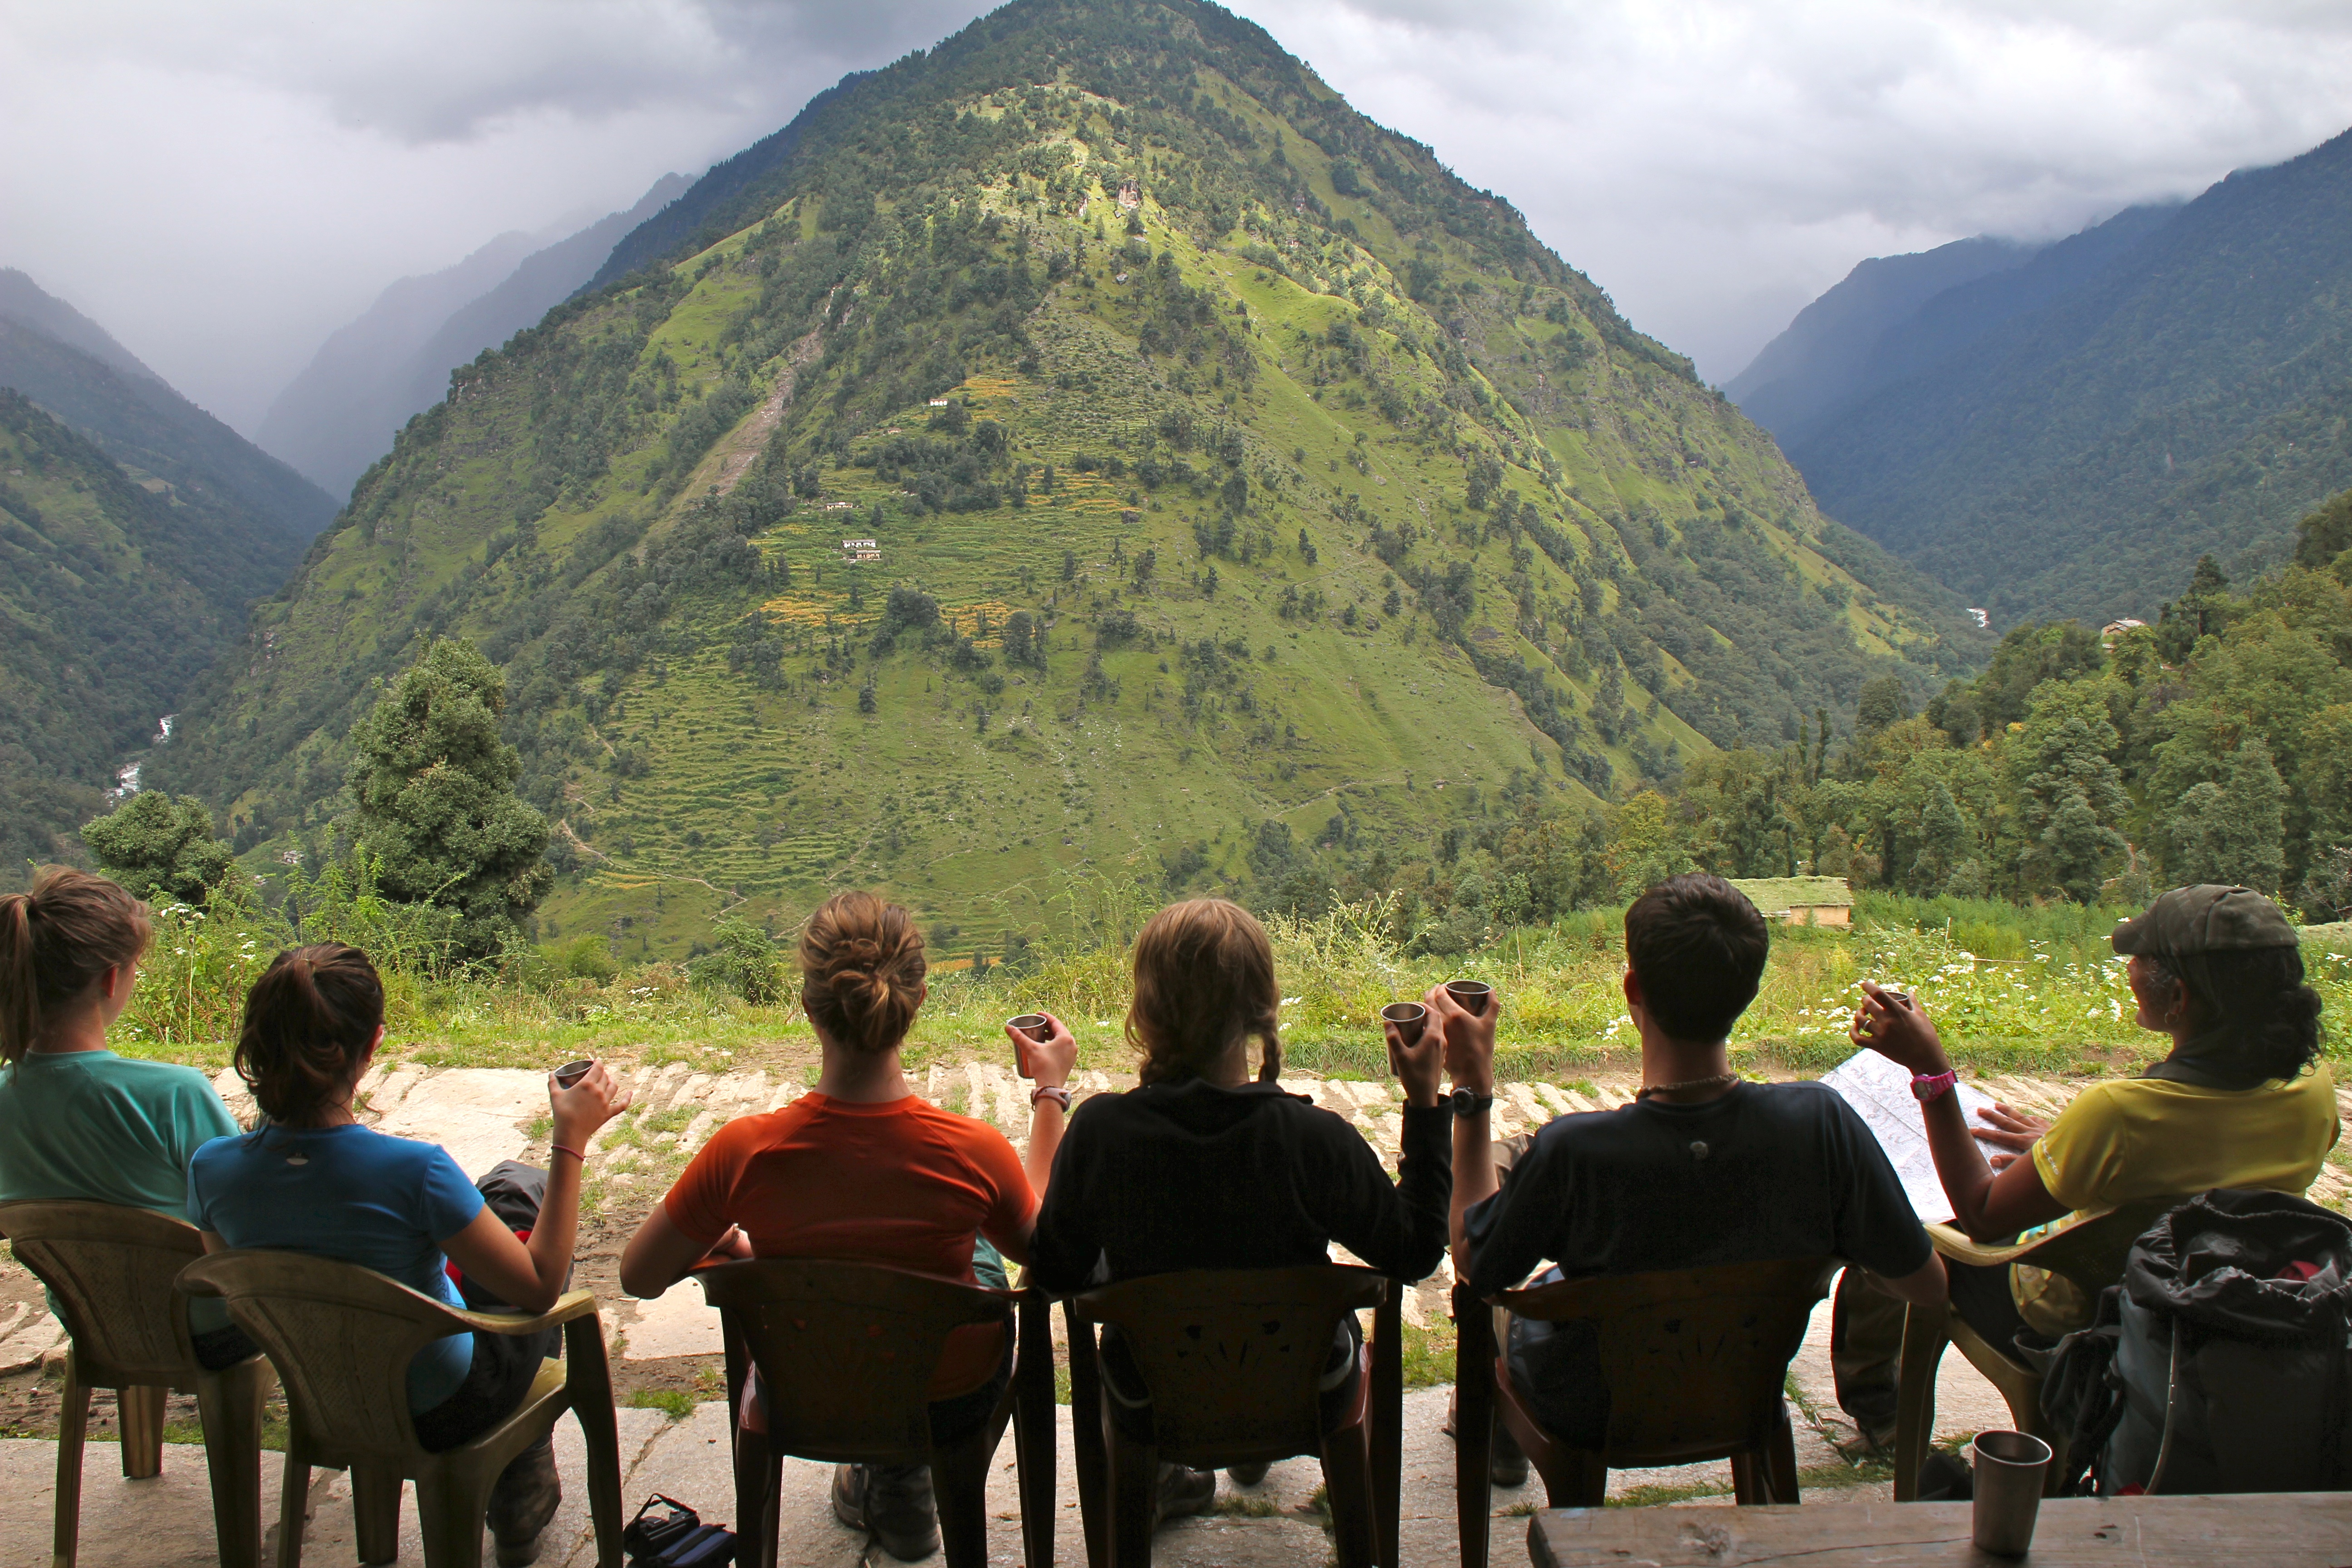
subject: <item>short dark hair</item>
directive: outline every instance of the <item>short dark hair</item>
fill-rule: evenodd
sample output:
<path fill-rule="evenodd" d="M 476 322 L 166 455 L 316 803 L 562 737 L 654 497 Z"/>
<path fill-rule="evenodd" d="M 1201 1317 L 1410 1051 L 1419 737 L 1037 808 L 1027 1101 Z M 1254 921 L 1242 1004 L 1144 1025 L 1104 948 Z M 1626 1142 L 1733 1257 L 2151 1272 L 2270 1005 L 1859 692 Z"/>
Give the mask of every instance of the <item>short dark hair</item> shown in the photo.
<path fill-rule="evenodd" d="M 1678 1040 L 1710 1043 L 1723 1039 L 1757 994 L 1769 952 L 1769 930 L 1763 918 L 1746 896 L 1718 876 L 1693 873 L 1676 876 L 1647 890 L 1628 908 L 1624 919 L 1627 956 L 1651 1014 L 1668 1036 Z"/>

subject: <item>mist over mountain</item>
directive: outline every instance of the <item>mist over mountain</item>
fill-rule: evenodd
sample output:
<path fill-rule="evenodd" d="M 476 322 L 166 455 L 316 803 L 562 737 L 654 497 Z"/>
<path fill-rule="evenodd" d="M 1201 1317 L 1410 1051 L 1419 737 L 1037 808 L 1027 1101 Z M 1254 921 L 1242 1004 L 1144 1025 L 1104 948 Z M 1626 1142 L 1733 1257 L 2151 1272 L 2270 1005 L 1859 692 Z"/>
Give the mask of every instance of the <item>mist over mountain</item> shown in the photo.
<path fill-rule="evenodd" d="M 0 386 L 15 388 L 97 444 L 116 460 L 245 515 L 289 571 L 301 550 L 332 516 L 335 503 L 316 486 L 181 395 L 96 323 L 45 291 L 23 272 L 0 268 Z M 277 586 L 274 580 L 256 588 L 262 593 Z"/>
<path fill-rule="evenodd" d="M 1770 440 L 1533 236 L 1507 200 L 1465 185 L 1423 146 L 1365 120 L 1257 26 L 1193 0 L 1016 0 L 931 50 L 844 83 L 615 248 L 617 274 L 471 363 L 361 479 L 337 526 L 214 672 L 157 777 L 215 801 L 243 847 L 331 851 L 347 819 L 348 732 L 376 689 L 442 636 L 468 637 L 504 671 L 524 795 L 558 823 L 548 928 L 606 930 L 634 952 L 679 952 L 720 908 L 774 913 L 847 879 L 883 884 L 974 944 L 1012 942 L 1055 919 L 1066 877 L 1106 869 L 1172 890 L 1273 883 L 1328 866 L 1390 867 L 1508 826 L 1538 798 L 1588 801 L 1719 745 L 1783 742 L 1886 673 L 1923 694 L 1982 655 L 1948 594 L 1818 511 Z"/>
<path fill-rule="evenodd" d="M 550 243 L 550 235 L 502 234 L 447 269 L 394 282 L 359 318 L 331 334 L 311 361 L 273 401 L 257 437 L 339 498 L 391 444 L 393 435 L 408 418 L 446 395 L 449 372 L 523 329 L 584 284 L 617 241 L 688 186 L 686 178 L 671 174 L 656 183 L 637 204 Z"/>
<path fill-rule="evenodd" d="M 2352 479 L 2352 132 L 2284 164 L 2234 174 L 2186 205 L 2133 208 L 2013 266 L 1940 290 L 1858 349 L 1851 339 L 1815 353 L 1795 326 L 1738 381 L 1747 409 L 1770 422 L 1823 510 L 1909 558 L 2004 623 L 2045 615 L 2152 619 L 2160 603 L 2181 593 L 2194 561 L 2210 552 L 2241 579 L 2284 558 L 2298 518 Z M 1920 270 L 1925 258 L 1892 258 Z"/>

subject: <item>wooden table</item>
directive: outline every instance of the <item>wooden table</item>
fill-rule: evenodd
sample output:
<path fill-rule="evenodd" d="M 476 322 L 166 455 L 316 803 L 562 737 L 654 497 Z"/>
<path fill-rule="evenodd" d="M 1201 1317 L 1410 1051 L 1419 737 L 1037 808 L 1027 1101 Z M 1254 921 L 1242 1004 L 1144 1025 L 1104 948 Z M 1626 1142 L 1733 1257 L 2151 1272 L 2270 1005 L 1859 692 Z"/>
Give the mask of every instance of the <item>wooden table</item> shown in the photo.
<path fill-rule="evenodd" d="M 2282 1493 L 2254 1495 L 2045 1500 L 2041 1506 L 2032 1550 L 2024 1559 L 2004 1559 L 1976 1552 L 1970 1542 L 1970 1503 L 1952 1502 L 1551 1510 L 1534 1515 L 1528 1538 L 1538 1568 L 1738 1568 L 1748 1564 L 1801 1563 L 1807 1568 L 1941 1568 L 2016 1563 L 2026 1568 L 2118 1568 L 2141 1563 L 2237 1568 L 2352 1568 L 2352 1493 Z"/>

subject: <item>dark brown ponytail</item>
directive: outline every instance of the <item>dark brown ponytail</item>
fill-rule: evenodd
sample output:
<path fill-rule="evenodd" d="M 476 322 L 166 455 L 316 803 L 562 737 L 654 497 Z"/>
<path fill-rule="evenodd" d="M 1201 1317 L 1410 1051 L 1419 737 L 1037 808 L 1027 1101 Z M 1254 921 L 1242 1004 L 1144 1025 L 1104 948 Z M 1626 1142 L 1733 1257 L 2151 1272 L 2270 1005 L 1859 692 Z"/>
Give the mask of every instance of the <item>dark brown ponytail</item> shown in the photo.
<path fill-rule="evenodd" d="M 907 910 L 863 890 L 837 894 L 811 917 L 797 946 L 804 1005 L 813 1020 L 838 1045 L 869 1053 L 898 1046 L 908 1033 L 919 1005 L 927 965 L 923 940 Z"/>
<path fill-rule="evenodd" d="M 1276 1082 L 1282 1066 L 1278 1025 L 1279 996 L 1270 942 L 1262 925 L 1241 906 L 1222 899 L 1200 899 L 1171 905 L 1155 915 L 1139 934 L 1135 946 L 1133 998 L 1126 1022 L 1126 1037 L 1140 1051 L 1139 1081 L 1145 1085 L 1182 1082 L 1202 1076 L 1237 1039 L 1255 1035 L 1264 1045 L 1259 1082 Z"/>
<path fill-rule="evenodd" d="M 79 997 L 109 969 L 134 962 L 147 950 L 152 931 L 146 906 L 112 881 L 68 868 L 50 866 L 38 873 L 30 892 L 0 896 L 0 1058 L 14 1064 L 30 1048 L 54 1017 Z"/>
<path fill-rule="evenodd" d="M 383 992 L 378 974 L 363 951 L 331 942 L 281 952 L 249 990 L 234 1060 L 235 1068 L 271 1122 L 296 1127 L 315 1125 L 326 1109 L 355 1083 L 384 1015 Z"/>

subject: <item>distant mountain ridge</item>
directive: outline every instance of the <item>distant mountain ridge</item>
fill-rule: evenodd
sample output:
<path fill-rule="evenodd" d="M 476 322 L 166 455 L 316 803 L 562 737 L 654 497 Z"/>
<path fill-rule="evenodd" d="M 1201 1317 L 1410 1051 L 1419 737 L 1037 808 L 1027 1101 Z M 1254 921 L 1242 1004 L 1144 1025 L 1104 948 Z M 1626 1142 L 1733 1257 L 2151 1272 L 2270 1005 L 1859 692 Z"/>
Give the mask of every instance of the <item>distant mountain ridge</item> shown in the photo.
<path fill-rule="evenodd" d="M 0 386 L 15 388 L 107 450 L 112 458 L 189 490 L 210 493 L 234 510 L 244 510 L 288 551 L 286 568 L 333 515 L 336 503 L 318 487 L 180 395 L 95 322 L 45 291 L 23 272 L 0 268 Z"/>
<path fill-rule="evenodd" d="M 688 185 L 685 177 L 668 174 L 634 205 L 558 238 L 513 231 L 499 236 L 448 268 L 391 283 L 362 315 L 331 334 L 311 360 L 274 399 L 257 431 L 257 439 L 340 499 L 390 445 L 401 425 L 446 395 L 451 372 L 534 322 L 593 275 L 614 244 Z"/>
<path fill-rule="evenodd" d="M 2006 269 L 1940 290 L 1866 348 L 1777 378 L 1738 377 L 1826 511 L 1916 562 L 2006 624 L 2043 615 L 2152 617 L 2160 601 L 2179 595 L 2197 557 L 2211 552 L 2239 577 L 2284 558 L 2298 518 L 2352 479 L 2352 132 L 2284 163 L 2234 174 L 2183 205 L 2133 208 Z"/>

